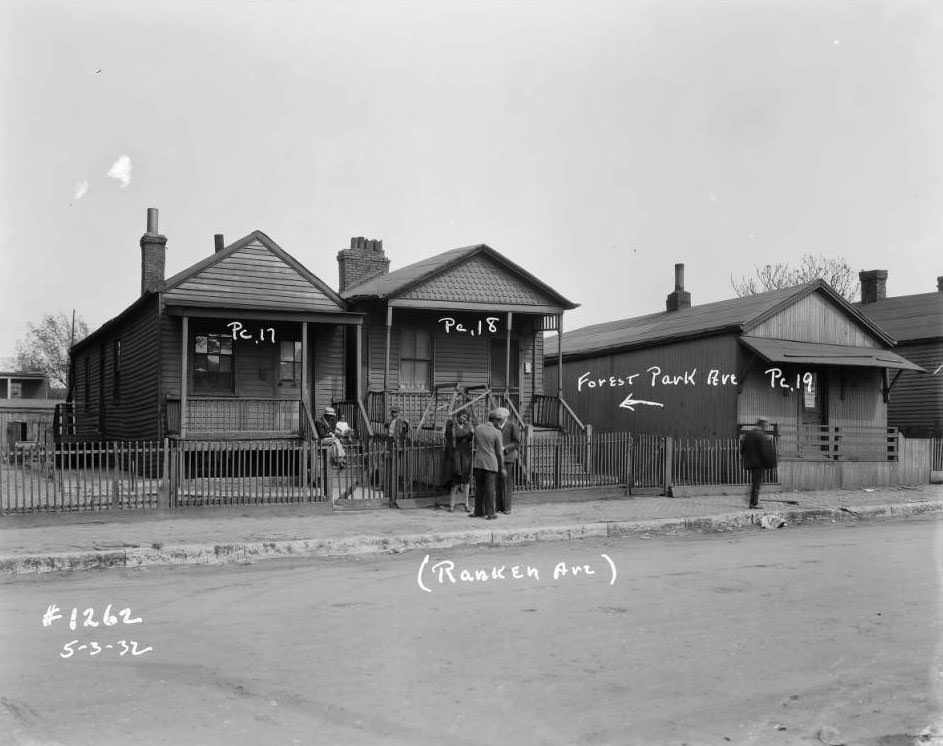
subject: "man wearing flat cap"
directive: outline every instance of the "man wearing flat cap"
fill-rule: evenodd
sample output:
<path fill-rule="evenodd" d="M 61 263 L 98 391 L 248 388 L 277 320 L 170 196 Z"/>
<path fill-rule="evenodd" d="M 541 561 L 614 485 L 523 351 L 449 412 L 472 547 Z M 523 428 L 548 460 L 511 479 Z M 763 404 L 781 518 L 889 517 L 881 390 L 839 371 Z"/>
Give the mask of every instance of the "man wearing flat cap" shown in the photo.
<path fill-rule="evenodd" d="M 497 480 L 496 506 L 498 511 L 507 514 L 511 514 L 514 473 L 514 464 L 518 458 L 521 444 L 521 434 L 519 426 L 511 417 L 509 409 L 501 407 L 497 410 L 501 421 L 500 427 L 502 435 L 503 449 L 504 475 Z"/>
<path fill-rule="evenodd" d="M 743 436 L 740 446 L 743 467 L 751 472 L 751 487 L 749 495 L 749 509 L 758 509 L 760 489 L 763 481 L 764 470 L 777 467 L 777 458 L 773 439 L 766 431 L 769 424 L 769 419 L 762 416 L 757 419 L 756 427 L 747 431 Z"/>
<path fill-rule="evenodd" d="M 504 475 L 503 444 L 500 427 L 501 419 L 497 410 L 492 410 L 489 414 L 489 421 L 478 425 L 475 429 L 475 451 L 473 461 L 473 466 L 475 481 L 475 510 L 471 517 L 484 517 L 489 520 L 496 519 L 496 480 Z"/>
<path fill-rule="evenodd" d="M 400 410 L 393 406 L 390 410 L 390 420 L 388 426 L 388 436 L 396 446 L 402 446 L 406 439 L 409 427 L 407 420 L 401 414 Z"/>

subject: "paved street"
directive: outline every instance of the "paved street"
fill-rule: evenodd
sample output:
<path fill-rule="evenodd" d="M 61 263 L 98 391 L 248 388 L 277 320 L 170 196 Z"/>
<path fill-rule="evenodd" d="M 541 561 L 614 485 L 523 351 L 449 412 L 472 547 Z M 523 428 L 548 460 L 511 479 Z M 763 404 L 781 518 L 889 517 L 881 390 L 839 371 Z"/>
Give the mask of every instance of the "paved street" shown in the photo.
<path fill-rule="evenodd" d="M 273 561 L 246 567 L 153 569 L 7 578 L 0 586 L 0 654 L 2 658 L 0 729 L 17 745 L 71 746 L 125 744 L 683 744 L 811 744 L 835 728 L 845 743 L 869 746 L 908 744 L 941 713 L 941 522 L 929 517 L 910 521 L 852 522 L 695 537 L 584 541 L 486 549 L 454 549 L 357 558 Z M 52 604 L 55 618 L 45 627 L 42 616 Z M 98 627 L 85 627 L 87 607 Z"/>

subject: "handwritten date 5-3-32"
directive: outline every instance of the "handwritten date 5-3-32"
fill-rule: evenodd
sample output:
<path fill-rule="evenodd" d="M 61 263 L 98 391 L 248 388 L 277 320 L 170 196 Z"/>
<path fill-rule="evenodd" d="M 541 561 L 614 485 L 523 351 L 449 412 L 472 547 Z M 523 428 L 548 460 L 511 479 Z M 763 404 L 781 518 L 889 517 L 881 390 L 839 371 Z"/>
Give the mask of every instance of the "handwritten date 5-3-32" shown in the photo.
<path fill-rule="evenodd" d="M 129 653 L 133 656 L 138 656 L 153 650 L 151 646 L 140 649 L 138 648 L 139 642 L 132 640 L 128 641 L 124 640 L 119 640 L 115 643 L 102 644 L 92 641 L 80 645 L 78 640 L 73 640 L 63 645 L 63 650 L 59 654 L 61 658 L 66 659 L 70 658 L 77 652 L 81 652 L 88 651 L 89 657 L 97 655 L 103 651 L 117 651 L 119 656 L 123 656 Z"/>

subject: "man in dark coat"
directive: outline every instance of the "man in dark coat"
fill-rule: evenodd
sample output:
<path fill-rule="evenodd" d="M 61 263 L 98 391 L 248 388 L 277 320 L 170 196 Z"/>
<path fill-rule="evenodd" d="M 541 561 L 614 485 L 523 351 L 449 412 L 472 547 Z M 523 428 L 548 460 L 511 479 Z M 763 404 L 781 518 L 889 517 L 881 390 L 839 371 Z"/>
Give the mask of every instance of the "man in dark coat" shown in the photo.
<path fill-rule="evenodd" d="M 479 424 L 475 429 L 475 451 L 473 459 L 473 466 L 475 481 L 475 509 L 472 517 L 484 517 L 489 520 L 496 519 L 495 500 L 496 479 L 505 473 L 503 458 L 503 445 L 500 427 L 500 418 L 496 409 L 489 412 L 489 422 Z"/>
<path fill-rule="evenodd" d="M 760 488 L 762 484 L 764 470 L 776 467 L 776 454 L 772 438 L 766 431 L 769 421 L 766 417 L 759 417 L 755 428 L 747 431 L 741 441 L 740 449 L 744 468 L 748 469 L 751 473 L 751 487 L 749 501 L 749 509 L 759 509 L 758 503 Z"/>
<path fill-rule="evenodd" d="M 518 458 L 521 445 L 521 434 L 520 429 L 516 422 L 511 418 L 509 409 L 499 407 L 498 411 L 502 420 L 501 429 L 503 444 L 504 475 L 497 482 L 497 511 L 510 515 L 512 506 L 514 471 L 514 464 Z"/>

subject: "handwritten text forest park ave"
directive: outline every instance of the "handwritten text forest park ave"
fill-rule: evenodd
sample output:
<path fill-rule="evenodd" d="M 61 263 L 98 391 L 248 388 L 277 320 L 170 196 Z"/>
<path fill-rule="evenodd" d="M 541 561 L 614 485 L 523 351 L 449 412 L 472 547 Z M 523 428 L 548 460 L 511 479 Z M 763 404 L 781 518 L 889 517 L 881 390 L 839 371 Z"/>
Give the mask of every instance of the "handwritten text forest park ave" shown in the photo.
<path fill-rule="evenodd" d="M 646 371 L 618 376 L 594 377 L 591 371 L 587 371 L 577 378 L 577 392 L 582 392 L 584 388 L 589 389 L 615 388 L 636 385 L 637 379 L 648 383 L 653 388 L 660 386 L 695 386 L 698 381 L 698 372 L 696 368 L 679 373 L 663 371 L 659 366 L 650 366 Z M 738 385 L 736 374 L 723 372 L 717 369 L 710 369 L 704 378 L 704 385 L 711 386 Z"/>

